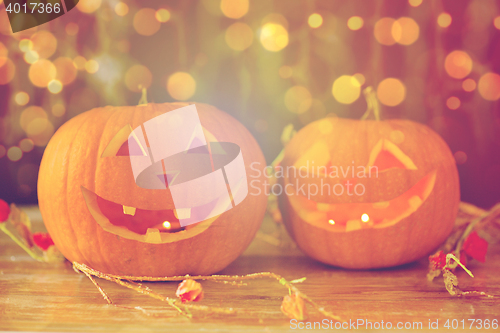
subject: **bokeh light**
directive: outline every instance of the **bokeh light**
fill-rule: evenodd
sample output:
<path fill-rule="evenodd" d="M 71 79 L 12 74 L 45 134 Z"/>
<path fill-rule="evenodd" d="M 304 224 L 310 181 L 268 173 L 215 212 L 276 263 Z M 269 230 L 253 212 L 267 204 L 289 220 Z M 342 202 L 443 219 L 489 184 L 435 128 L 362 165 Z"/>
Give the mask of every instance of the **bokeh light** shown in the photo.
<path fill-rule="evenodd" d="M 85 65 L 87 61 L 83 56 L 78 56 L 73 59 L 74 66 L 79 70 L 85 70 Z"/>
<path fill-rule="evenodd" d="M 33 42 L 29 39 L 21 39 L 19 42 L 19 49 L 23 52 L 27 52 L 33 49 Z"/>
<path fill-rule="evenodd" d="M 79 1 L 76 7 L 79 10 L 84 13 L 85 13 L 89 14 L 94 12 L 95 11 L 101 6 L 102 0 L 86 0 L 84 1 Z"/>
<path fill-rule="evenodd" d="M 347 22 L 347 25 L 350 30 L 354 30 L 354 31 L 358 30 L 362 28 L 364 24 L 364 19 L 359 16 L 353 16 L 349 18 Z"/>
<path fill-rule="evenodd" d="M 0 66 L 0 85 L 4 85 L 9 83 L 14 77 L 15 76 L 16 68 L 13 62 L 8 58 L 7 58 L 2 66 Z"/>
<path fill-rule="evenodd" d="M 41 59 L 30 66 L 29 71 L 29 76 L 30 80 L 34 85 L 38 87 L 43 88 L 47 87 L 48 83 L 56 78 L 56 72 L 57 74 L 56 68 L 53 63 L 49 60 L 45 59 Z"/>
<path fill-rule="evenodd" d="M 56 79 L 60 81 L 63 85 L 67 85 L 71 83 L 76 79 L 77 73 L 77 69 L 72 59 L 65 57 L 58 57 L 54 62 L 56 69 Z"/>
<path fill-rule="evenodd" d="M 287 30 L 289 26 L 288 21 L 282 14 L 276 13 L 271 13 L 267 15 L 261 20 L 261 24 L 264 25 L 268 23 L 274 23 L 278 24 L 282 26 Z"/>
<path fill-rule="evenodd" d="M 396 106 L 403 102 L 406 96 L 406 88 L 404 84 L 398 79 L 394 78 L 387 78 L 380 82 L 377 88 L 377 97 L 381 103 L 387 106 Z"/>
<path fill-rule="evenodd" d="M 446 102 L 446 105 L 449 109 L 454 110 L 458 109 L 460 107 L 461 103 L 460 99 L 458 97 L 452 96 L 453 97 L 449 97 Z"/>
<path fill-rule="evenodd" d="M 155 14 L 155 17 L 159 22 L 164 23 L 169 21 L 171 17 L 171 15 L 170 11 L 164 8 L 161 8 L 157 10 Z"/>
<path fill-rule="evenodd" d="M 114 8 L 115 13 L 119 16 L 123 16 L 122 17 L 128 14 L 129 10 L 129 8 L 127 4 L 121 1 L 117 3 Z"/>
<path fill-rule="evenodd" d="M 10 147 L 7 151 L 7 157 L 13 162 L 19 161 L 22 158 L 23 154 L 22 150 L 18 147 L 14 146 L 15 147 Z"/>
<path fill-rule="evenodd" d="M 473 62 L 469 55 L 465 51 L 455 50 L 448 54 L 445 60 L 445 69 L 449 76 L 453 77 L 451 78 L 461 79 L 469 75 L 472 69 Z"/>
<path fill-rule="evenodd" d="M 0 158 L 4 157 L 5 156 L 7 151 L 5 147 L 4 146 L 0 144 Z"/>
<path fill-rule="evenodd" d="M 408 0 L 409 4 L 414 7 L 418 7 L 422 2 L 424 0 Z"/>
<path fill-rule="evenodd" d="M 24 152 L 28 152 L 32 151 L 34 147 L 34 143 L 31 139 L 25 138 L 19 142 L 19 146 L 22 151 Z"/>
<path fill-rule="evenodd" d="M 22 106 L 26 105 L 29 101 L 30 99 L 29 95 L 25 92 L 23 91 L 19 91 L 15 96 L 15 100 L 18 105 Z"/>
<path fill-rule="evenodd" d="M 90 60 L 88 60 L 85 64 L 85 69 L 88 73 L 92 74 L 96 73 L 99 69 L 99 64 L 96 60 L 92 59 Z"/>
<path fill-rule="evenodd" d="M 79 30 L 79 26 L 75 23 L 74 22 L 70 22 L 65 26 L 65 30 L 68 35 L 73 36 L 77 34 L 78 34 Z"/>
<path fill-rule="evenodd" d="M 260 34 L 260 41 L 264 48 L 269 51 L 276 52 L 280 51 L 288 45 L 288 33 L 286 29 L 280 24 L 276 23 L 267 23 L 262 26 Z"/>
<path fill-rule="evenodd" d="M 464 164 L 467 160 L 467 154 L 465 152 L 461 151 L 458 151 L 454 153 L 454 157 L 457 164 Z"/>
<path fill-rule="evenodd" d="M 485 99 L 490 101 L 494 101 L 500 99 L 500 74 L 490 72 L 485 74 L 479 79 L 477 88 L 481 96 Z"/>
<path fill-rule="evenodd" d="M 20 125 L 22 129 L 26 132 L 28 132 L 27 131 L 28 124 L 37 119 L 46 119 L 48 118 L 47 114 L 44 110 L 44 109 L 38 106 L 31 106 L 22 111 L 22 112 L 20 116 Z"/>
<path fill-rule="evenodd" d="M 58 102 L 60 103 L 55 103 L 52 107 L 51 111 L 54 116 L 59 117 L 63 116 L 65 114 L 66 110 L 66 109 L 63 103 Z"/>
<path fill-rule="evenodd" d="M 311 107 L 312 103 L 312 95 L 306 87 L 296 85 L 290 88 L 286 92 L 284 97 L 284 101 L 285 105 L 290 112 L 298 114 L 301 114 L 307 111 Z"/>
<path fill-rule="evenodd" d="M 498 17 L 495 17 L 494 21 L 493 21 L 495 28 L 500 30 L 500 16 L 496 16 Z"/>
<path fill-rule="evenodd" d="M 62 83 L 58 80 L 51 80 L 48 84 L 47 89 L 53 94 L 57 94 L 61 92 L 63 87 Z"/>
<path fill-rule="evenodd" d="M 410 45 L 414 43 L 418 39 L 419 35 L 419 27 L 415 20 L 411 18 L 407 17 L 401 17 L 393 23 L 391 30 L 392 36 L 395 41 L 400 44 L 405 45 Z"/>
<path fill-rule="evenodd" d="M 151 8 L 141 8 L 135 15 L 133 20 L 133 24 L 134 28 L 138 34 L 145 36 L 151 36 L 155 34 L 160 28 L 161 24 L 156 18 L 156 11 Z"/>
<path fill-rule="evenodd" d="M 220 8 L 222 12 L 226 17 L 234 19 L 238 19 L 246 15 L 249 9 L 249 0 L 221 0 L 220 4 Z"/>
<path fill-rule="evenodd" d="M 30 51 L 25 52 L 24 57 L 25 62 L 29 64 L 32 64 L 39 60 L 39 57 L 37 52 L 32 50 L 28 50 Z"/>
<path fill-rule="evenodd" d="M 476 83 L 473 79 L 469 78 L 462 82 L 462 87 L 464 91 L 469 92 L 474 91 L 476 88 Z"/>
<path fill-rule="evenodd" d="M 437 22 L 439 26 L 445 28 L 451 25 L 452 21 L 452 19 L 451 15 L 445 12 L 440 14 L 437 19 Z"/>
<path fill-rule="evenodd" d="M 144 88 L 149 88 L 152 82 L 152 74 L 148 68 L 142 65 L 137 64 L 133 66 L 128 69 L 125 75 L 125 84 L 130 91 L 135 92 L 140 92 Z"/>
<path fill-rule="evenodd" d="M 310 15 L 308 19 L 308 23 L 311 28 L 316 28 L 320 27 L 323 23 L 323 18 L 320 14 L 316 13 L 314 13 Z"/>
<path fill-rule="evenodd" d="M 334 81 L 332 89 L 332 93 L 335 99 L 339 102 L 343 104 L 351 104 L 359 98 L 361 89 L 360 88 L 361 86 L 357 80 L 357 79 L 352 76 L 348 75 L 342 75 Z"/>
<path fill-rule="evenodd" d="M 50 121 L 46 119 L 37 118 L 28 124 L 26 132 L 29 138 L 33 141 L 35 145 L 41 147 L 46 145 L 52 136 L 54 132 L 54 127 Z"/>
<path fill-rule="evenodd" d="M 196 82 L 192 76 L 188 73 L 184 72 L 176 72 L 169 77 L 167 81 L 167 90 L 171 97 L 177 100 L 186 100 L 192 97 L 196 90 Z"/>
<path fill-rule="evenodd" d="M 279 67 L 279 73 L 280 77 L 285 79 L 289 78 L 293 75 L 293 71 L 292 67 L 286 65 Z"/>
<path fill-rule="evenodd" d="M 45 30 L 42 30 L 35 33 L 30 39 L 33 44 L 32 46 L 32 50 L 38 53 L 39 58 L 46 59 L 52 56 L 55 52 L 57 48 L 57 40 L 55 36 L 50 32 Z"/>
<path fill-rule="evenodd" d="M 354 74 L 352 78 L 358 82 L 359 86 L 365 85 L 364 84 L 366 80 L 364 75 L 360 73 L 355 73 L 357 74 Z"/>
<path fill-rule="evenodd" d="M 232 49 L 237 51 L 241 51 L 246 49 L 246 48 L 250 47 L 253 42 L 254 35 L 252 29 L 246 23 L 240 22 L 236 22 L 227 28 L 225 35 L 225 40 L 228 46 Z"/>
<path fill-rule="evenodd" d="M 2 67 L 4 65 L 8 58 L 8 50 L 1 41 L 0 43 L 0 67 Z"/>
<path fill-rule="evenodd" d="M 396 43 L 396 41 L 393 36 L 392 31 L 395 20 L 392 18 L 386 17 L 382 18 L 375 23 L 374 30 L 374 35 L 376 39 L 380 44 L 385 45 L 392 45 Z"/>

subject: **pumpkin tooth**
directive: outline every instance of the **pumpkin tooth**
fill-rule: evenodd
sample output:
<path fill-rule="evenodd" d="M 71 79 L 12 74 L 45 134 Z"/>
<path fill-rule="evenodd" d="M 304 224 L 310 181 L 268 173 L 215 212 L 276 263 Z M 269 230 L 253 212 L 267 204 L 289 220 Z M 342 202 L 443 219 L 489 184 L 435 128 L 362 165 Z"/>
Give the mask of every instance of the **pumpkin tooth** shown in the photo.
<path fill-rule="evenodd" d="M 135 207 L 131 207 L 123 205 L 123 212 L 124 214 L 134 216 L 136 212 L 136 208 Z"/>
<path fill-rule="evenodd" d="M 157 244 L 161 243 L 161 236 L 159 230 L 156 228 L 148 228 L 147 231 L 146 235 L 146 239 L 145 241 L 149 243 Z"/>

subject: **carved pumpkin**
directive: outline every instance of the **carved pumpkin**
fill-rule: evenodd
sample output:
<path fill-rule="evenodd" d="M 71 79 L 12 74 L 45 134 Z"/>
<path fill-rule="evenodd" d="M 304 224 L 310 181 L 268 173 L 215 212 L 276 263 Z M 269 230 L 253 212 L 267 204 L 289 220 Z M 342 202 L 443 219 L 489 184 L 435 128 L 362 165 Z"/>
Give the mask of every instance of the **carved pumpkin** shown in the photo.
<path fill-rule="evenodd" d="M 112 274 L 142 276 L 166 276 L 190 274 L 210 274 L 221 270 L 238 257 L 250 243 L 259 227 L 264 215 L 267 201 L 264 189 L 257 195 L 246 195 L 235 205 L 237 195 L 232 187 L 233 206 L 220 214 L 207 218 L 201 217 L 201 222 L 184 225 L 179 223 L 184 215 L 194 214 L 194 210 L 176 207 L 170 187 L 158 188 L 141 185 L 140 178 L 135 177 L 132 155 L 139 154 L 141 158 L 148 160 L 151 154 L 151 168 L 162 165 L 163 160 L 153 163 L 152 136 L 146 141 L 137 137 L 135 129 L 141 130 L 148 121 L 188 105 L 184 103 L 168 103 L 125 107 L 113 107 L 97 108 L 74 117 L 58 129 L 46 147 L 40 167 L 38 185 L 39 206 L 45 224 L 55 244 L 68 260 L 86 264 L 95 269 Z M 248 174 L 249 165 L 253 163 L 265 167 L 264 157 L 256 141 L 244 126 L 227 114 L 209 105 L 195 104 L 199 118 L 201 134 L 211 146 L 216 142 L 230 145 L 241 148 L 242 162 L 241 167 Z M 216 164 L 215 153 L 211 150 L 209 163 Z M 202 188 L 193 195 L 200 197 L 207 196 Z M 167 174 L 162 172 L 159 178 L 167 180 Z M 179 172 L 191 167 L 185 163 Z M 230 184 L 223 183 L 223 187 L 227 192 Z M 264 178 L 258 183 L 264 185 Z M 188 156 L 181 151 L 183 158 Z"/>
<path fill-rule="evenodd" d="M 284 193 L 278 198 L 286 228 L 301 249 L 308 255 L 324 263 L 348 268 L 363 269 L 393 266 L 410 262 L 422 257 L 442 243 L 452 230 L 459 205 L 459 187 L 458 174 L 453 156 L 445 142 L 427 126 L 406 120 L 389 120 L 385 121 L 326 118 L 307 125 L 296 134 L 285 148 L 285 154 L 277 174 Z"/>

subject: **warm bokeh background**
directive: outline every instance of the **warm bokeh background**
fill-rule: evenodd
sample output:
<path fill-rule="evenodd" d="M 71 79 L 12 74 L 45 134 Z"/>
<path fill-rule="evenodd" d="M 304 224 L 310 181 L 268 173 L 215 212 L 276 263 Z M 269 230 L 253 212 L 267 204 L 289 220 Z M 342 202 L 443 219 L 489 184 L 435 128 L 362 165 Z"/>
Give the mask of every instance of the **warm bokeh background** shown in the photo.
<path fill-rule="evenodd" d="M 249 128 L 258 140 L 269 163 L 281 150 L 280 135 L 285 124 L 292 123 L 298 128 L 328 114 L 358 119 L 365 111 L 366 103 L 361 92 L 364 87 L 373 85 L 383 106 L 382 115 L 386 118 L 406 118 L 428 124 L 444 137 L 455 156 L 461 179 L 462 200 L 488 207 L 500 200 L 500 59 L 500 2 L 493 0 L 249 0 L 177 0 L 173 1 L 105 0 L 81 0 L 77 8 L 60 18 L 36 28 L 12 35 L 2 0 L 0 0 L 0 198 L 17 203 L 35 203 L 37 171 L 44 147 L 55 130 L 69 118 L 97 106 L 138 104 L 141 87 L 147 88 L 149 102 L 191 100 L 212 104 L 232 114 Z"/>

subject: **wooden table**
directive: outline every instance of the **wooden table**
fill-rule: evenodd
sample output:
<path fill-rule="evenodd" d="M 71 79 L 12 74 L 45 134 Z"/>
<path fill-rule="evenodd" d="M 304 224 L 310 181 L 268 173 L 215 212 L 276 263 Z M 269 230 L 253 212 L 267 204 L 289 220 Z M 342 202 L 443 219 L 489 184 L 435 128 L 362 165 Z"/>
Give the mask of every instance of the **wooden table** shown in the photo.
<path fill-rule="evenodd" d="M 288 291 L 275 280 L 265 279 L 251 281 L 245 286 L 233 286 L 210 281 L 202 282 L 206 297 L 198 304 L 228 307 L 252 312 L 235 315 L 210 315 L 195 311 L 193 320 L 179 315 L 164 303 L 107 281 L 98 281 L 117 306 L 108 305 L 95 287 L 85 275 L 75 273 L 69 263 L 49 264 L 35 262 L 6 236 L 0 233 L 0 330 L 45 331 L 169 332 L 184 331 L 254 332 L 303 331 L 281 313 L 280 308 L 283 297 Z M 257 237 L 247 251 L 220 274 L 244 274 L 265 271 L 277 273 L 289 280 L 308 277 L 298 288 L 327 310 L 353 322 L 359 320 L 370 321 L 373 328 L 390 322 L 394 330 L 399 322 L 410 327 L 416 323 L 423 324 L 403 331 L 429 331 L 429 322 L 439 322 L 439 331 L 495 332 L 491 329 L 476 329 L 477 320 L 470 329 L 470 319 L 500 320 L 500 246 L 490 246 L 486 265 L 475 262 L 469 266 L 476 278 L 469 278 L 464 271 L 457 273 L 462 290 L 479 290 L 495 296 L 495 298 L 477 297 L 451 297 L 445 289 L 441 277 L 432 282 L 426 281 L 427 259 L 396 268 L 366 271 L 352 271 L 326 266 L 307 258 L 297 249 L 285 249 L 271 245 Z M 147 283 L 152 290 L 175 299 L 176 282 Z M 335 329 L 335 326 L 309 307 L 309 318 L 304 325 L 322 322 L 322 330 Z M 37 207 L 26 209 L 33 221 L 35 231 L 44 230 Z M 273 226 L 267 219 L 263 225 L 264 230 Z M 344 324 L 343 332 L 355 327 Z M 450 329 L 443 327 L 449 318 Z M 137 305 L 148 313 L 134 309 Z M 458 329 L 451 329 L 452 324 L 458 324 Z M 365 329 L 366 325 L 360 325 L 358 329 Z M 462 318 L 466 326 L 462 330 Z"/>

